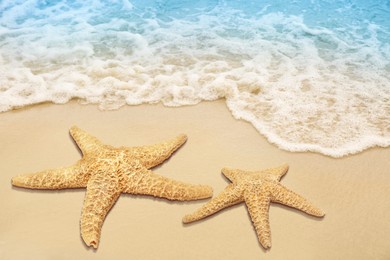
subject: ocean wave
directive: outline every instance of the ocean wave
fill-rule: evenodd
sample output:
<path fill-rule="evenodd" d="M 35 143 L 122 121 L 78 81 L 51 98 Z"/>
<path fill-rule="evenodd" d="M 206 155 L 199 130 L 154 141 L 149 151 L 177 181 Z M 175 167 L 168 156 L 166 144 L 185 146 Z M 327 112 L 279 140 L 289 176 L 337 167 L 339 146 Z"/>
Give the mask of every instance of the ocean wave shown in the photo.
<path fill-rule="evenodd" d="M 100 109 L 116 109 L 126 104 L 130 105 L 160 102 L 167 106 L 191 105 L 207 100 L 226 99 L 227 106 L 235 117 L 249 121 L 271 142 L 288 151 L 313 151 L 336 157 L 359 152 L 369 147 L 390 145 L 390 33 L 388 21 L 382 19 L 380 14 L 390 6 L 371 6 L 367 3 L 347 4 L 341 1 L 302 1 L 307 6 L 283 5 L 277 1 L 267 3 L 255 1 L 248 5 L 241 1 L 109 1 L 80 2 L 76 1 L 29 1 L 1 1 L 0 6 L 0 111 L 4 112 L 15 108 L 47 101 L 65 103 L 74 98 L 90 103 L 99 104 Z"/>

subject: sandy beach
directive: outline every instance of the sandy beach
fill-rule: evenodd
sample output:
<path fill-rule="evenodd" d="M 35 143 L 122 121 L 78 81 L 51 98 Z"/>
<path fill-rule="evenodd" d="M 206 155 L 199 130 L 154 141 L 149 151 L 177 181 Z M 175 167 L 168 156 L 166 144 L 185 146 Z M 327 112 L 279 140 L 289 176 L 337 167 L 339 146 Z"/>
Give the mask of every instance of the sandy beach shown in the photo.
<path fill-rule="evenodd" d="M 42 104 L 0 114 L 0 206 L 0 259 L 220 259 L 375 259 L 390 259 L 390 148 L 373 148 L 356 155 L 337 159 L 313 153 L 292 153 L 281 150 L 269 143 L 249 123 L 234 119 L 222 100 L 215 102 L 204 102 L 194 106 L 170 108 L 159 105 L 126 106 L 114 111 L 100 111 L 96 105 L 81 105 L 74 101 L 64 105 Z M 203 205 L 207 200 L 188 202 L 175 202 L 143 196 L 122 195 L 109 213 L 102 228 L 102 236 L 98 250 L 87 249 L 80 236 L 79 221 L 85 193 L 84 189 L 53 191 L 30 190 L 12 187 L 11 178 L 17 175 L 70 165 L 79 159 L 81 155 L 69 134 L 69 127 L 76 125 L 100 139 L 104 143 L 116 146 L 131 146 L 153 144 L 173 137 L 181 133 L 188 134 L 188 142 L 162 165 L 153 169 L 155 173 L 189 183 L 210 185 L 214 190 L 214 196 L 220 193 L 229 182 L 220 172 L 223 167 L 237 168 L 245 170 L 259 170 L 287 163 L 291 167 L 280 183 L 304 196 L 326 212 L 326 217 L 319 219 L 282 205 L 272 204 L 269 211 L 272 239 L 272 248 L 266 251 L 260 245 L 244 203 L 231 207 L 203 220 L 187 225 L 182 224 L 182 217 Z"/>

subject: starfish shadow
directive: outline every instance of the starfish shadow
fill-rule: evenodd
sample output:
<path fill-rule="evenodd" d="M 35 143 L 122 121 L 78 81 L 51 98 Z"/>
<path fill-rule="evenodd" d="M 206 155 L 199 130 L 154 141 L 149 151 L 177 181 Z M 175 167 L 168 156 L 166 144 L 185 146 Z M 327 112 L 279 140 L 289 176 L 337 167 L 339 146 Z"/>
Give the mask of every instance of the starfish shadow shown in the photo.
<path fill-rule="evenodd" d="M 274 207 L 275 207 L 290 211 L 300 215 L 305 218 L 308 219 L 321 222 L 326 217 L 324 216 L 320 218 L 319 218 L 315 216 L 310 215 L 306 213 L 292 207 L 289 207 L 289 206 L 277 203 L 273 203 L 269 206 Z M 249 216 L 249 213 L 248 214 Z"/>
<path fill-rule="evenodd" d="M 15 190 L 30 193 L 40 193 L 55 194 L 69 192 L 74 193 L 85 192 L 85 188 L 77 188 L 59 189 L 34 189 L 24 188 L 12 185 L 11 189 Z"/>
<path fill-rule="evenodd" d="M 190 205 L 204 202 L 202 201 L 208 198 L 189 201 L 170 200 L 165 198 L 155 197 L 150 195 L 146 195 L 138 194 L 137 195 L 131 194 L 122 193 L 121 196 L 128 198 L 140 200 L 141 199 L 145 199 L 154 201 L 159 202 L 167 203 L 171 205 L 181 205 L 185 204 Z"/>
<path fill-rule="evenodd" d="M 68 138 L 71 142 L 78 152 L 81 158 L 83 155 L 83 154 L 81 150 L 78 146 L 76 142 L 72 137 L 70 133 L 68 133 Z"/>

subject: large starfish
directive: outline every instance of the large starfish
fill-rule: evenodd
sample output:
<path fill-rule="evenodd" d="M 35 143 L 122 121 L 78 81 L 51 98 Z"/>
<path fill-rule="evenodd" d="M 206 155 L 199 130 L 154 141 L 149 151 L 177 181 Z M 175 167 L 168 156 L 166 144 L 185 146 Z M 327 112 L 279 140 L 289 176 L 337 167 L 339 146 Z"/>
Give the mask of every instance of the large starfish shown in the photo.
<path fill-rule="evenodd" d="M 150 146 L 132 147 L 121 147 L 117 148 L 103 144 L 96 138 L 76 127 L 72 127 L 69 132 L 82 152 L 83 158 L 71 166 L 27 175 L 17 176 L 12 179 L 12 184 L 21 187 L 35 189 L 52 189 L 83 188 L 87 189 L 80 222 L 82 238 L 87 245 L 97 248 L 99 243 L 102 224 L 107 214 L 122 193 L 150 195 L 171 200 L 194 200 L 207 198 L 212 196 L 212 190 L 209 186 L 187 184 L 160 176 L 153 173 L 149 169 L 158 165 L 171 156 L 173 152 L 183 145 L 187 138 L 185 135 L 180 135 L 173 140 Z"/>
<path fill-rule="evenodd" d="M 222 168 L 222 173 L 232 182 L 217 196 L 204 205 L 194 213 L 184 216 L 183 222 L 188 223 L 202 219 L 219 211 L 224 208 L 237 204 L 244 201 L 249 211 L 250 216 L 255 227 L 260 244 L 266 249 L 271 248 L 271 239 L 268 213 L 270 202 L 274 202 L 286 205 L 300 210 L 314 216 L 320 217 L 324 216 L 324 213 L 301 196 L 283 186 L 279 182 L 281 178 L 288 170 L 288 166 L 284 165 L 280 167 L 268 169 L 261 171 L 251 172 L 235 169 Z"/>

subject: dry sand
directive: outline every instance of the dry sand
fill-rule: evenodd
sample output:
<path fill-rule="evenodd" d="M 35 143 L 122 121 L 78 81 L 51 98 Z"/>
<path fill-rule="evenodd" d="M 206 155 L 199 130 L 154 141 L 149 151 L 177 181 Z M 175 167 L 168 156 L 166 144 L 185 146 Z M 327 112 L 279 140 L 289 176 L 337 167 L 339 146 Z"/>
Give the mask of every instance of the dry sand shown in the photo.
<path fill-rule="evenodd" d="M 99 111 L 95 105 L 80 105 L 74 102 L 63 105 L 44 104 L 0 114 L 0 206 L 0 259 L 301 259 L 390 259 L 390 148 L 369 150 L 357 155 L 336 159 L 313 153 L 292 153 L 281 150 L 269 143 L 248 123 L 234 119 L 222 101 L 218 101 L 180 108 L 168 108 L 158 105 L 128 106 L 116 111 Z M 282 180 L 282 184 L 303 195 L 327 213 L 324 219 L 318 219 L 284 206 L 273 204 L 270 208 L 270 221 L 272 236 L 272 248 L 267 252 L 261 247 L 244 204 L 240 204 L 193 224 L 183 226 L 181 218 L 204 204 L 207 200 L 192 202 L 174 202 L 142 196 L 122 195 L 107 217 L 103 226 L 100 246 L 97 251 L 87 248 L 80 238 L 79 221 L 85 190 L 42 191 L 13 188 L 10 181 L 13 176 L 72 164 L 81 156 L 67 132 L 72 125 L 76 125 L 96 136 L 106 143 L 117 146 L 147 145 L 170 138 L 180 133 L 187 133 L 189 141 L 163 165 L 154 169 L 156 173 L 179 180 L 192 183 L 207 184 L 213 187 L 215 196 L 224 189 L 228 182 L 221 174 L 221 167 L 228 167 L 255 170 L 277 166 L 285 162 L 290 165 L 290 170 Z"/>

